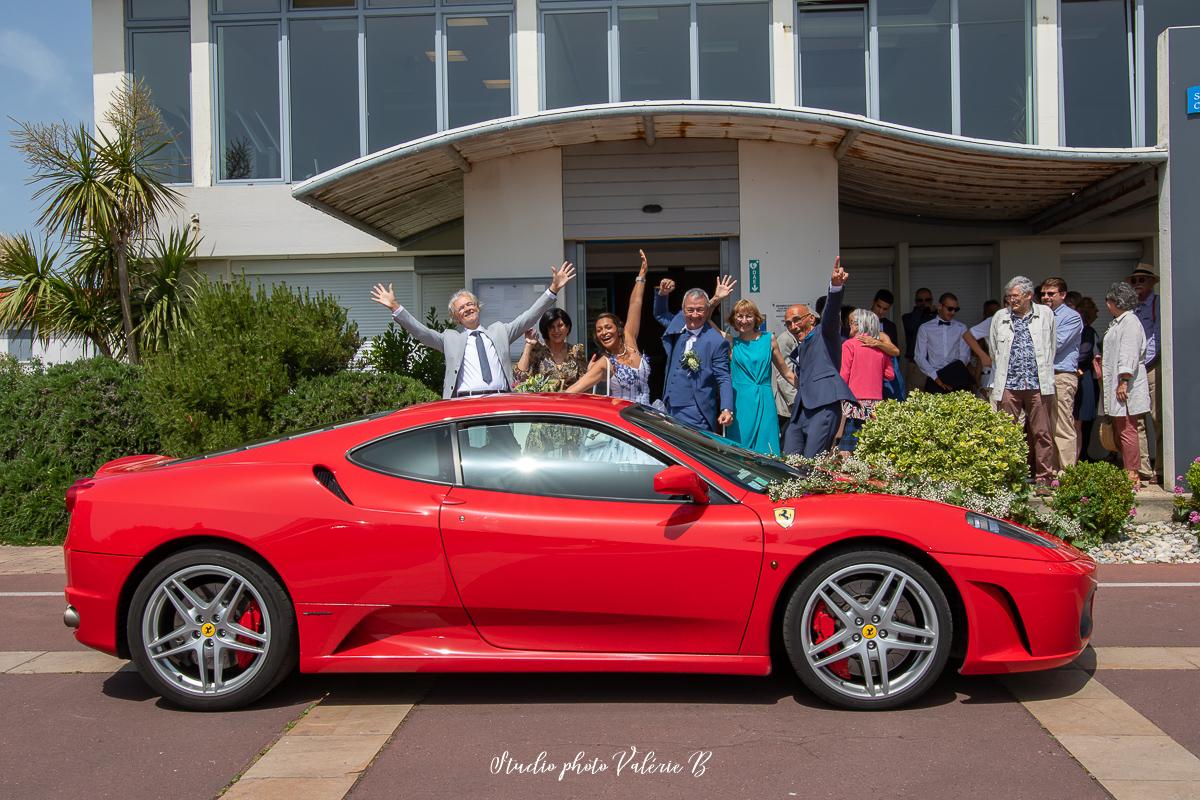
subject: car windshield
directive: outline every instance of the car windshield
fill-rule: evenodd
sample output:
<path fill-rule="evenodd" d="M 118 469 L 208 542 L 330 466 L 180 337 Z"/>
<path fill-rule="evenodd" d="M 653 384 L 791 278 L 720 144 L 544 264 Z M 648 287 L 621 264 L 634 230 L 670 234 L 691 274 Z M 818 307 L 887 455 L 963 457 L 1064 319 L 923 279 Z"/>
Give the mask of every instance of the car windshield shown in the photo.
<path fill-rule="evenodd" d="M 802 477 L 803 473 L 779 460 L 744 449 L 726 438 L 682 424 L 665 414 L 643 405 L 632 405 L 621 412 L 623 417 L 684 451 L 727 479 L 750 491 L 765 493 L 770 483 Z"/>

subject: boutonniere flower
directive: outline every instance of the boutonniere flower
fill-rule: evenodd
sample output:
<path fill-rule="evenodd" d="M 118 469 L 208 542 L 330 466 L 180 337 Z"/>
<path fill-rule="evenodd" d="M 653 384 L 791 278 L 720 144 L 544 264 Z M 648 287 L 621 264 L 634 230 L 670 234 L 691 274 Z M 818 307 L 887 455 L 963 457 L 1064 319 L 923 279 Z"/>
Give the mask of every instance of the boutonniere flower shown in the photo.
<path fill-rule="evenodd" d="M 681 359 L 681 365 L 690 372 L 695 373 L 699 371 L 701 366 L 701 361 L 699 356 L 694 348 L 685 352 Z"/>

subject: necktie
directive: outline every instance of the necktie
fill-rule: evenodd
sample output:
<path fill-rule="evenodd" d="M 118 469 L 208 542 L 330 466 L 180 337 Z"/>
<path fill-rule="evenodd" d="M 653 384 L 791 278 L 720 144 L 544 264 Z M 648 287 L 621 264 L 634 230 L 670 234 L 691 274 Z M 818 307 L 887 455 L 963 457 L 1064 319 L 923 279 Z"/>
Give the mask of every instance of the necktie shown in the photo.
<path fill-rule="evenodd" d="M 482 332 L 475 331 L 470 335 L 474 338 L 478 357 L 482 380 L 484 384 L 491 384 L 493 376 L 488 356 L 482 336 Z"/>
<path fill-rule="evenodd" d="M 948 326 L 951 324 L 950 321 L 942 320 L 938 320 L 938 325 L 941 326 Z"/>

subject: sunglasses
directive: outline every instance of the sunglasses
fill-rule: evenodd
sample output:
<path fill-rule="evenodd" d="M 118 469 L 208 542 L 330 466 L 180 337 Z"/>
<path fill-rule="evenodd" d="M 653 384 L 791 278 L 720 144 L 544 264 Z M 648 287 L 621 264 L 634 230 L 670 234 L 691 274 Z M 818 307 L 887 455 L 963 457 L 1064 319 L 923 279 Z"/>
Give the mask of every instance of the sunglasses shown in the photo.
<path fill-rule="evenodd" d="M 1129 283 L 1136 285 L 1136 284 L 1151 283 L 1153 279 L 1149 277 L 1145 276 L 1134 276 L 1129 279 Z"/>
<path fill-rule="evenodd" d="M 958 306 L 943 306 L 944 310 L 952 313 L 956 313 L 960 310 Z"/>

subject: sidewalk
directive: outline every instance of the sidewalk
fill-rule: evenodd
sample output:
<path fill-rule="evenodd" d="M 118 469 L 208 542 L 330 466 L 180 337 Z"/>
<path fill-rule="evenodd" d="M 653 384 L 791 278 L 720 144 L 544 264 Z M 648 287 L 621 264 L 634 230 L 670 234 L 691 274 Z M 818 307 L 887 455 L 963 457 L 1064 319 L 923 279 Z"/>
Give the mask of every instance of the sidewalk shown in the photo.
<path fill-rule="evenodd" d="M 22 546 L 0 545 L 0 575 L 25 575 L 65 573 L 63 551 L 60 546 Z"/>

